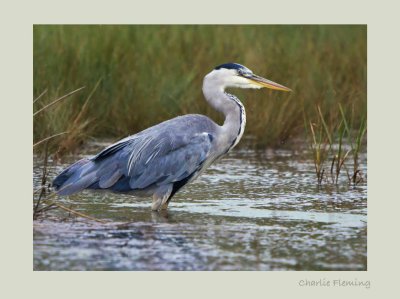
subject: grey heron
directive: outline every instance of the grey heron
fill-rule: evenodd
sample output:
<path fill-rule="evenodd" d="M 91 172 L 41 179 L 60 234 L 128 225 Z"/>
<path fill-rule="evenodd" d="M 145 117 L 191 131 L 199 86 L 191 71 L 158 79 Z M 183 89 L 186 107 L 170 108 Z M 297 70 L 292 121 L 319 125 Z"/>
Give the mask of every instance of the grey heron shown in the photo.
<path fill-rule="evenodd" d="M 242 137 L 246 122 L 246 116 L 244 107 L 237 97 L 224 91 L 228 88 L 267 88 L 284 91 L 291 91 L 289 88 L 256 75 L 248 68 L 237 63 L 227 63 L 218 66 L 204 77 L 202 90 L 206 101 L 216 110 L 226 116 L 222 127 L 204 115 L 192 114 L 181 116 L 165 121 L 119 141 L 109 146 L 91 158 L 84 158 L 69 166 L 56 177 L 53 182 L 56 192 L 60 195 L 70 195 L 85 189 L 100 189 L 142 196 L 152 196 L 153 200 L 151 209 L 156 211 L 166 209 L 171 199 L 181 188 L 195 179 L 212 163 L 226 154 L 236 146 Z"/>

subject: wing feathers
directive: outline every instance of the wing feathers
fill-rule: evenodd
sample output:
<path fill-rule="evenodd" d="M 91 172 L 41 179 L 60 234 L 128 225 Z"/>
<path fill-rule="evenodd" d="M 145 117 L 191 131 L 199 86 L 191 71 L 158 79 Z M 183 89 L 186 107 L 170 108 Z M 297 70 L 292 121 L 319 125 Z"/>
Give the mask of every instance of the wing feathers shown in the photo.
<path fill-rule="evenodd" d="M 170 151 L 158 156 L 156 155 L 150 154 L 148 160 L 150 160 L 143 169 L 133 169 L 133 173 L 137 173 L 138 175 L 132 175 L 129 183 L 132 189 L 143 189 L 153 184 L 157 184 L 175 182 L 181 180 L 196 171 L 203 163 L 207 157 L 211 147 L 211 143 L 208 134 L 197 134 L 191 137 L 186 144 L 181 144 L 180 148 L 171 148 Z M 138 166 L 142 163 L 136 163 Z"/>
<path fill-rule="evenodd" d="M 195 116 L 179 117 L 148 129 L 137 134 L 124 139 L 108 147 L 90 159 L 83 160 L 72 165 L 60 174 L 54 181 L 54 185 L 60 194 L 66 195 L 74 193 L 86 188 L 98 189 L 98 188 L 124 192 L 131 190 L 143 189 L 153 186 L 160 186 L 180 181 L 192 175 L 201 168 L 209 155 L 212 147 L 212 143 L 216 136 L 212 133 L 216 131 L 213 123 L 206 117 L 193 115 Z"/>

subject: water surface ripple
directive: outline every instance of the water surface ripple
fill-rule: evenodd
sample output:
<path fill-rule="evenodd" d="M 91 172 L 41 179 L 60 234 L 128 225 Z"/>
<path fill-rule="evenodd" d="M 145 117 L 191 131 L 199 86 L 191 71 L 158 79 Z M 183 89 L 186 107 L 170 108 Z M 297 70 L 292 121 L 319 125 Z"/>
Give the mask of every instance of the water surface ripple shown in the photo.
<path fill-rule="evenodd" d="M 236 150 L 214 165 L 195 182 L 189 185 L 175 196 L 170 204 L 168 213 L 155 213 L 150 211 L 151 200 L 107 193 L 86 191 L 68 198 L 56 198 L 62 203 L 84 213 L 110 221 L 105 225 L 71 217 L 58 210 L 51 211 L 44 217 L 33 222 L 33 262 L 35 270 L 367 270 L 367 187 L 365 182 L 356 187 L 349 187 L 345 175 L 338 186 L 326 184 L 318 189 L 313 171 L 313 164 L 304 153 L 289 150 L 271 151 Z M 40 187 L 41 165 L 34 165 L 34 188 Z M 65 165 L 59 165 L 50 167 L 50 177 L 54 177 Z M 366 155 L 362 155 L 362 172 L 366 174 Z M 81 157 L 70 157 L 67 164 Z"/>

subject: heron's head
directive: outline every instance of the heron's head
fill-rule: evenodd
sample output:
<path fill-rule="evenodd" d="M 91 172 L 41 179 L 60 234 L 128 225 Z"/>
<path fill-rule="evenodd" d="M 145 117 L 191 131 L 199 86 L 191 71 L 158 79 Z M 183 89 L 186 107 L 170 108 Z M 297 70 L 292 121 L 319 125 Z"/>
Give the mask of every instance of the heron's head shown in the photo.
<path fill-rule="evenodd" d="M 291 91 L 291 89 L 279 84 L 256 75 L 252 71 L 246 67 L 237 63 L 227 63 L 218 66 L 204 78 L 209 81 L 219 85 L 223 88 L 233 87 L 242 88 L 254 88 L 258 89 L 263 87 L 276 90 L 287 91 Z"/>

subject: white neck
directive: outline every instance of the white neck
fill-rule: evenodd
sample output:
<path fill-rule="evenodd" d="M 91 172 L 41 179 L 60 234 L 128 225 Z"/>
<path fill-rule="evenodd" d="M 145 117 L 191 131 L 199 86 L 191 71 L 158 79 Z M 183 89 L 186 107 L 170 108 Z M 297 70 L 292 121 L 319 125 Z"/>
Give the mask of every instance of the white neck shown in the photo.
<path fill-rule="evenodd" d="M 213 80 L 209 80 L 206 75 L 203 82 L 203 93 L 208 103 L 216 110 L 224 114 L 225 118 L 224 124 L 221 127 L 220 135 L 218 139 L 220 140 L 219 149 L 222 151 L 230 150 L 239 142 L 243 134 L 246 122 L 246 118 L 244 106 L 235 96 L 225 93 L 223 86 L 216 84 Z"/>

